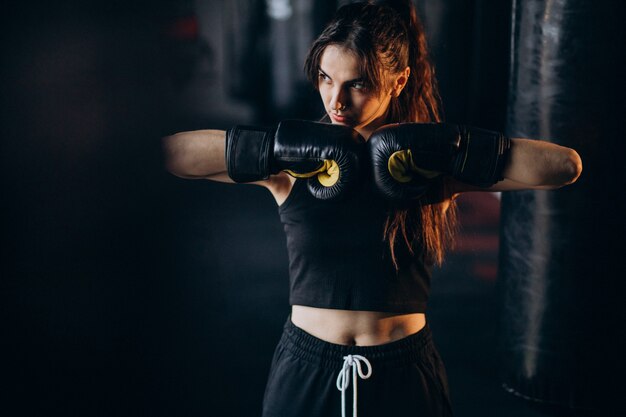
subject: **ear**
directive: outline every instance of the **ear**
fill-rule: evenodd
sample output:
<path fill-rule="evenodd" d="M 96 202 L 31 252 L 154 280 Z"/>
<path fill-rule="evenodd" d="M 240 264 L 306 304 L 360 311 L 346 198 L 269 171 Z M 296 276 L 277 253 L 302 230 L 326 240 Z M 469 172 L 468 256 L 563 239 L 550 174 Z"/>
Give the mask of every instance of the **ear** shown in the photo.
<path fill-rule="evenodd" d="M 398 97 L 403 89 L 406 85 L 408 81 L 410 74 L 410 67 L 407 66 L 403 71 L 398 74 L 394 82 L 392 90 L 391 95 L 395 97 Z"/>

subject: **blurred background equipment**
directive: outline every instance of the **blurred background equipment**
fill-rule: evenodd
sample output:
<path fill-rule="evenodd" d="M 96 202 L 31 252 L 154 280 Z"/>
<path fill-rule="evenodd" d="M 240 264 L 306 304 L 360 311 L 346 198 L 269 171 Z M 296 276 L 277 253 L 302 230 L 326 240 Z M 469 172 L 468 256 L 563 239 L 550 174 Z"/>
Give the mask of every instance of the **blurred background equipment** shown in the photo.
<path fill-rule="evenodd" d="M 309 45 L 342 1 L 282 0 L 240 0 L 66 1 L 11 3 L 0 16 L 3 59 L 0 65 L 2 228 L 0 275 L 0 403 L 6 415 L 85 416 L 258 416 L 271 356 L 287 314 L 287 259 L 283 234 L 273 198 L 261 187 L 183 180 L 164 172 L 160 154 L 160 137 L 179 131 L 206 128 L 226 128 L 235 123 L 273 124 L 286 117 L 317 119 L 324 113 L 315 90 L 303 78 L 302 65 Z M 561 33 L 569 74 L 524 85 L 516 66 L 524 57 L 514 48 L 514 67 L 509 71 L 511 33 L 518 49 L 521 27 L 534 27 L 536 19 L 520 18 L 520 4 L 497 0 L 416 0 L 426 27 L 448 121 L 504 130 L 507 119 L 511 134 L 527 124 L 517 119 L 527 99 L 518 94 L 526 87 L 540 98 L 541 130 L 531 121 L 527 133 L 556 135 L 582 150 L 586 168 L 579 187 L 550 197 L 594 218 L 570 233 L 574 252 L 588 281 L 608 284 L 589 288 L 603 299 L 619 277 L 608 270 L 619 257 L 618 248 L 605 243 L 623 221 L 622 173 L 616 173 L 617 155 L 623 154 L 622 101 L 616 95 L 624 90 L 616 60 L 624 29 L 614 23 L 624 20 L 622 1 L 608 7 L 579 0 L 562 29 L 528 36 L 535 47 Z M 458 248 L 434 275 L 429 321 L 449 372 L 453 405 L 458 416 L 563 416 L 574 412 L 563 406 L 549 407 L 509 395 L 501 387 L 497 337 L 500 310 L 496 285 L 500 195 L 473 192 L 459 199 L 462 227 Z M 591 312 L 596 330 L 611 330 L 607 306 Z M 588 232 L 605 251 L 582 252 Z M 568 94 L 551 103 L 552 80 Z M 516 355 L 505 369 L 517 369 Z M 608 337 L 596 343 L 616 345 Z M 555 7 L 575 3 L 545 2 Z"/>
<path fill-rule="evenodd" d="M 603 411 L 607 416 L 623 408 L 623 395 L 614 380 L 615 369 L 624 369 L 624 325 L 621 298 L 626 267 L 622 259 L 624 244 L 606 236 L 613 233 L 624 237 L 626 200 L 622 192 L 615 193 L 616 184 L 626 184 L 623 163 L 618 161 L 624 149 L 624 125 L 623 73 L 611 61 L 624 53 L 622 25 L 620 15 L 589 1 L 577 0 L 554 1 L 534 0 L 515 2 L 513 12 L 512 58 L 507 125 L 507 133 L 512 136 L 543 138 L 578 150 L 584 162 L 584 173 L 576 185 L 556 191 L 530 191 L 507 193 L 503 198 L 503 220 L 500 262 L 501 308 L 500 342 L 502 351 L 502 376 L 506 389 L 517 395 L 537 402 L 558 405 L 566 409 Z"/>

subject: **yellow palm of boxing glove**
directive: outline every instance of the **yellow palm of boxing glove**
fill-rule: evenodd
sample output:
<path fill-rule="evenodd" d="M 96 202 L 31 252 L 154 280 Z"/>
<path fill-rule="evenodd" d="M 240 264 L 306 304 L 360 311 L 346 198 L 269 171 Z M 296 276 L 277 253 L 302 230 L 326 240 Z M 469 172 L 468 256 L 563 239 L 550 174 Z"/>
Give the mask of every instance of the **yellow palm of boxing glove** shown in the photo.
<path fill-rule="evenodd" d="M 307 179 L 316 176 L 318 180 L 323 186 L 327 187 L 331 187 L 336 184 L 339 179 L 340 174 L 340 170 L 338 165 L 336 161 L 332 160 L 324 160 L 320 167 L 313 171 L 306 173 L 297 173 L 289 169 L 283 170 L 290 175 L 296 178 L 302 178 Z"/>
<path fill-rule="evenodd" d="M 415 179 L 416 177 L 429 180 L 441 175 L 441 173 L 433 171 L 422 169 L 416 166 L 412 157 L 411 150 L 402 150 L 394 152 L 389 158 L 387 166 L 390 174 L 395 180 L 401 183 L 408 183 Z"/>

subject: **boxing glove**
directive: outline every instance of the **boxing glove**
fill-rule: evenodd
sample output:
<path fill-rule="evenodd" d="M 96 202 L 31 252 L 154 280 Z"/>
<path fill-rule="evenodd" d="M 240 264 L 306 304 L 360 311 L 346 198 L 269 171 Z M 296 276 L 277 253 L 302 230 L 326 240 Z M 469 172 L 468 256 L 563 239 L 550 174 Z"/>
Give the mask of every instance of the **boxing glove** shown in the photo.
<path fill-rule="evenodd" d="M 379 190 L 390 199 L 400 200 L 418 198 L 426 192 L 433 179 L 441 175 L 449 175 L 462 182 L 481 187 L 488 187 L 503 179 L 503 172 L 511 145 L 510 139 L 500 133 L 467 126 L 452 124 L 431 124 L 405 123 L 386 125 L 376 130 L 369 139 L 367 146 L 372 163 L 374 180 Z"/>
<path fill-rule="evenodd" d="M 237 126 L 227 131 L 226 138 L 226 163 L 229 177 L 236 182 L 250 182 L 267 179 L 271 175 L 284 171 L 297 178 L 308 178 L 307 186 L 310 192 L 318 199 L 333 199 L 341 195 L 359 179 L 360 160 L 365 156 L 365 141 L 355 130 L 346 126 L 298 120 L 287 120 L 279 123 L 276 128 Z"/>

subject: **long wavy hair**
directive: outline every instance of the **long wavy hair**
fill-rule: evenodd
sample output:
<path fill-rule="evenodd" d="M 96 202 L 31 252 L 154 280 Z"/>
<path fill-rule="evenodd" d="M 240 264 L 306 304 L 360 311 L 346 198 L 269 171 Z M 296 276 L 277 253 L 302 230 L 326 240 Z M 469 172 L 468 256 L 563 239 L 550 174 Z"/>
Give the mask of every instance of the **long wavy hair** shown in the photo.
<path fill-rule="evenodd" d="M 317 89 L 321 56 L 328 45 L 336 45 L 351 51 L 359 58 L 361 76 L 375 94 L 389 87 L 390 74 L 398 74 L 408 66 L 411 72 L 406 85 L 399 96 L 392 99 L 388 111 L 387 122 L 441 122 L 440 100 L 433 66 L 430 60 L 424 31 L 414 6 L 410 0 L 398 1 L 362 2 L 345 5 L 338 10 L 333 19 L 313 44 L 305 61 L 305 74 Z M 451 246 L 456 228 L 456 204 L 447 197 L 444 180 L 425 196 L 402 206 L 397 206 L 389 213 L 384 230 L 384 237 L 388 242 L 393 263 L 398 268 L 397 246 L 400 242 L 413 258 L 423 256 L 427 262 L 441 264 L 447 248 Z"/>

